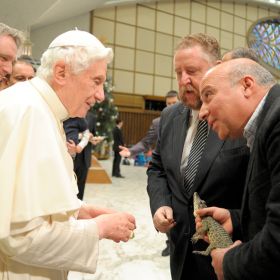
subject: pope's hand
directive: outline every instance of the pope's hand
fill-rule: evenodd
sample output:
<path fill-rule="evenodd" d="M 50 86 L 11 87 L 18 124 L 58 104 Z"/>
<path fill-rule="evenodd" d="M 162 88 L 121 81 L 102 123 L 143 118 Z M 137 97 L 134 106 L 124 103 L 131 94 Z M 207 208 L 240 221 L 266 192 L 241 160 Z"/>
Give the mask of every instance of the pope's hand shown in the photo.
<path fill-rule="evenodd" d="M 131 214 L 122 212 L 117 213 L 101 215 L 95 218 L 95 220 L 98 226 L 99 232 L 99 237 L 100 239 L 104 238 L 114 240 L 112 241 L 118 242 L 122 241 L 126 242 L 130 239 L 131 239 L 133 233 L 132 232 L 136 229 L 136 225 L 135 218 Z"/>

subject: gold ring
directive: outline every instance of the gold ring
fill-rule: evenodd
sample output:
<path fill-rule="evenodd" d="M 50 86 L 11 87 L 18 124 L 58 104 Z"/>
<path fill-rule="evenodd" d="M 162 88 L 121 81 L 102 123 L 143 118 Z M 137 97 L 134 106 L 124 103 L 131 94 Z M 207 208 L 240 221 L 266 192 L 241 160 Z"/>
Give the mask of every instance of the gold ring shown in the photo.
<path fill-rule="evenodd" d="M 135 236 L 134 231 L 131 231 L 130 237 L 128 238 L 133 239 Z"/>

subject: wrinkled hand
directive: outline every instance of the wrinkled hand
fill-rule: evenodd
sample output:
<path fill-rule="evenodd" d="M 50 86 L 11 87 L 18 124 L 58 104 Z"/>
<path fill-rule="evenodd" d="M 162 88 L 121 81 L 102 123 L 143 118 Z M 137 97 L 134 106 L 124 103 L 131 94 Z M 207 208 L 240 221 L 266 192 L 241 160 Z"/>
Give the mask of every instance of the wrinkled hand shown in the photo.
<path fill-rule="evenodd" d="M 118 153 L 123 157 L 130 157 L 131 155 L 131 153 L 128 148 L 123 146 L 119 146 L 119 150 L 120 149 L 122 150 Z"/>
<path fill-rule="evenodd" d="M 114 240 L 112 241 L 118 242 L 122 241 L 126 242 L 131 238 L 133 230 L 136 228 L 136 224 L 134 216 L 130 214 L 122 212 L 122 213 L 118 212 L 118 213 L 99 215 L 99 216 L 95 218 L 95 220 L 98 226 L 99 232 L 99 237 L 100 239 L 104 238 Z"/>
<path fill-rule="evenodd" d="M 212 261 L 212 265 L 217 276 L 218 280 L 222 280 L 224 279 L 223 270 L 223 261 L 225 253 L 231 249 L 232 248 L 237 246 L 241 244 L 242 242 L 238 240 L 238 241 L 235 242 L 230 246 L 226 248 L 221 248 L 213 249 L 211 252 Z"/>
<path fill-rule="evenodd" d="M 202 227 L 202 222 L 201 217 L 206 216 L 212 216 L 217 222 L 221 224 L 226 231 L 231 235 L 233 230 L 233 228 L 229 210 L 223 208 L 213 207 L 208 207 L 206 208 L 198 209 L 196 212 L 196 216 L 195 220 L 196 226 L 196 231 L 200 232 L 200 228 Z M 205 234 L 204 239 L 204 240 L 209 243 L 209 239 Z"/>
<path fill-rule="evenodd" d="M 170 229 L 176 225 L 176 223 L 173 218 L 173 211 L 171 207 L 165 206 L 161 206 L 163 207 L 158 208 L 153 217 L 153 222 L 156 229 L 163 233 L 167 233 Z"/>
<path fill-rule="evenodd" d="M 100 215 L 105 214 L 110 214 L 115 213 L 118 211 L 109 208 L 99 207 L 93 206 L 89 204 L 83 203 L 79 211 L 78 218 L 79 219 L 90 219 L 95 218 Z"/>

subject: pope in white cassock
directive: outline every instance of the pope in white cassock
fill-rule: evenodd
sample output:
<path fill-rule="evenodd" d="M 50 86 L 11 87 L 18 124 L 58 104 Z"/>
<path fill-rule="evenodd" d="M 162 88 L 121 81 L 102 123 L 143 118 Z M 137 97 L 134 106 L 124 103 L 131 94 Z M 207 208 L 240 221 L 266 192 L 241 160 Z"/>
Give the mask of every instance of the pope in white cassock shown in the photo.
<path fill-rule="evenodd" d="M 106 47 L 89 32 L 74 30 L 62 34 L 55 38 L 43 55 L 36 77 L 29 81 L 18 83 L 0 92 L 0 191 L 0 280 L 51 279 L 56 280 L 67 279 L 67 270 L 73 270 L 94 273 L 96 269 L 99 240 L 103 238 L 127 242 L 136 226 L 134 217 L 130 214 L 103 208 L 97 208 L 82 202 L 77 198 L 78 188 L 74 177 L 72 160 L 67 151 L 66 142 L 62 122 L 69 117 L 84 117 L 91 106 L 96 102 L 104 99 L 103 85 L 106 78 L 107 65 L 113 58 L 112 50 Z"/>

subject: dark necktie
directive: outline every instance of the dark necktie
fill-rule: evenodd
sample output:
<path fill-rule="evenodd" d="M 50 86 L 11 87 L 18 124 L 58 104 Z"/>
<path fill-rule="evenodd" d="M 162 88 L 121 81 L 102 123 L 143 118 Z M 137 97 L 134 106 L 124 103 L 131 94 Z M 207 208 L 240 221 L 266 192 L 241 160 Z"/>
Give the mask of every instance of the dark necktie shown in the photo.
<path fill-rule="evenodd" d="M 191 189 L 192 189 L 197 170 L 205 145 L 207 139 L 208 131 L 208 126 L 206 121 L 199 121 L 196 134 L 194 138 L 194 139 L 190 152 L 187 165 L 185 170 L 184 179 L 184 183 L 187 193 L 190 193 Z"/>

